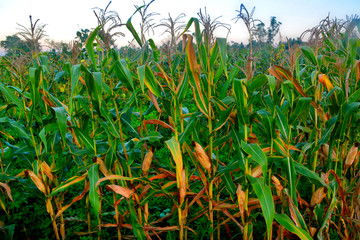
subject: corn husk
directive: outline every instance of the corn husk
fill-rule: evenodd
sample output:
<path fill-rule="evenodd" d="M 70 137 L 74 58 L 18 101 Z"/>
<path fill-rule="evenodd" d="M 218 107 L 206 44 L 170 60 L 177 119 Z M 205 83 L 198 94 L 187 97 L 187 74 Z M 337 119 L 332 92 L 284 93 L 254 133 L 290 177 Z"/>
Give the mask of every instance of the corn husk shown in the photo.
<path fill-rule="evenodd" d="M 183 169 L 181 175 L 180 185 L 179 192 L 179 200 L 180 204 L 182 204 L 185 198 L 186 194 L 186 176 L 185 169 Z"/>
<path fill-rule="evenodd" d="M 262 169 L 260 165 L 257 165 L 253 170 L 252 168 L 251 175 L 253 177 L 258 178 L 262 176 Z"/>
<path fill-rule="evenodd" d="M 346 167 L 350 167 L 354 162 L 358 152 L 359 143 L 357 141 L 350 149 L 345 160 L 345 165 Z"/>
<path fill-rule="evenodd" d="M 329 146 L 328 144 L 324 144 L 323 146 L 322 144 L 322 149 L 323 151 L 327 158 L 329 155 Z M 331 157 L 331 159 L 336 159 L 336 153 L 334 149 L 333 149 Z"/>
<path fill-rule="evenodd" d="M 151 147 L 151 148 L 146 154 L 144 158 L 144 160 L 142 166 L 143 175 L 146 175 L 148 172 L 149 171 L 152 160 L 154 153 L 154 147 Z"/>
<path fill-rule="evenodd" d="M 324 187 L 321 187 L 315 191 L 311 199 L 311 200 L 310 204 L 312 207 L 320 203 L 324 199 L 327 194 L 327 188 L 323 186 Z"/>
<path fill-rule="evenodd" d="M 99 169 L 104 175 L 105 176 L 109 176 L 110 174 L 104 162 L 101 158 L 97 157 L 96 156 L 96 160 L 95 163 L 98 164 L 99 164 Z"/>
<path fill-rule="evenodd" d="M 201 146 L 201 145 L 194 141 L 192 143 L 194 147 L 195 153 L 195 155 L 198 160 L 203 168 L 207 170 L 210 174 L 211 172 L 211 161 L 209 157 Z"/>

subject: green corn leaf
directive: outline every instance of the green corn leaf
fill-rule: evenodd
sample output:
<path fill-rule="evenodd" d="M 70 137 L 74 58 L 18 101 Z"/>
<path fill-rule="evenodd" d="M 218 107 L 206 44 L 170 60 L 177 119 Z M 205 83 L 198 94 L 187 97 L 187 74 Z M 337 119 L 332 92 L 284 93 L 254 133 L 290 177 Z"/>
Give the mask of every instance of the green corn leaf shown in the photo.
<path fill-rule="evenodd" d="M 275 130 L 275 122 L 273 118 L 270 113 L 263 109 L 262 109 L 257 112 L 258 116 L 259 115 L 261 120 L 258 124 L 262 129 L 261 133 L 266 134 L 266 137 L 270 140 L 274 138 L 275 138 L 276 133 Z"/>
<path fill-rule="evenodd" d="M 347 101 L 349 103 L 351 103 L 359 101 L 360 97 L 360 89 L 358 89 L 358 90 L 354 92 L 354 93 L 350 95 Z"/>
<path fill-rule="evenodd" d="M 146 240 L 147 239 L 145 233 L 141 224 L 140 225 L 139 219 L 136 213 L 135 208 L 133 201 L 134 200 L 129 200 L 129 207 L 130 219 L 132 227 L 133 232 L 136 239 L 142 240 Z"/>
<path fill-rule="evenodd" d="M 282 112 L 278 105 L 277 107 L 276 105 L 275 118 L 275 120 L 278 127 L 281 133 L 284 138 L 284 140 L 289 141 L 290 128 L 288 122 L 287 118 L 285 116 Z"/>
<path fill-rule="evenodd" d="M 181 144 L 185 142 L 192 133 L 197 122 L 198 122 L 198 118 L 201 113 L 194 113 L 191 117 L 186 126 L 184 130 L 180 135 L 179 133 L 179 141 Z"/>
<path fill-rule="evenodd" d="M 140 81 L 140 86 L 143 93 L 144 93 L 145 81 L 145 65 L 141 65 L 143 66 L 139 66 L 137 69 L 138 76 Z"/>
<path fill-rule="evenodd" d="M 223 183 L 225 183 L 226 189 L 230 194 L 230 195 L 233 200 L 235 199 L 234 197 L 236 193 L 236 187 L 230 174 L 230 173 L 226 172 L 228 173 L 224 173 L 221 177 Z M 238 166 L 237 163 L 236 165 Z"/>
<path fill-rule="evenodd" d="M 102 94 L 102 84 L 103 82 L 102 77 L 102 73 L 100 72 L 93 72 L 94 81 L 95 85 L 96 98 L 99 103 L 100 104 L 101 104 Z"/>
<path fill-rule="evenodd" d="M 136 10 L 128 20 L 127 19 L 126 26 L 133 36 L 136 41 L 139 45 L 141 48 L 142 46 L 142 42 L 134 27 L 133 26 L 131 21 L 133 16 L 142 8 L 145 6 L 140 6 L 140 7 L 136 9 Z"/>
<path fill-rule="evenodd" d="M 0 89 L 1 91 L 6 97 L 11 102 L 15 104 L 20 108 L 18 109 L 24 109 L 24 106 L 20 101 L 17 96 L 8 89 L 4 84 L 0 83 Z"/>
<path fill-rule="evenodd" d="M 66 133 L 66 124 L 67 120 L 66 111 L 64 107 L 53 107 L 53 111 L 54 110 L 56 115 L 57 121 L 61 135 L 63 139 L 63 141 L 65 141 Z"/>
<path fill-rule="evenodd" d="M 123 59 L 122 59 L 114 62 L 112 66 L 110 68 L 109 73 L 110 73 L 114 70 L 116 75 L 119 79 L 122 83 L 123 82 L 128 89 L 128 90 L 133 91 L 135 90 L 134 85 L 131 73 L 128 68 L 128 66 L 125 60 Z"/>
<path fill-rule="evenodd" d="M 99 220 L 100 212 L 100 203 L 99 196 L 97 191 L 98 187 L 96 187 L 96 184 L 99 178 L 98 168 L 99 170 L 99 164 L 94 164 L 89 168 L 88 173 L 89 181 L 90 185 L 89 192 L 89 200 L 92 207 L 93 213 L 94 213 L 97 220 Z"/>
<path fill-rule="evenodd" d="M 96 72 L 97 70 L 97 66 L 95 56 L 94 48 L 93 43 L 101 26 L 97 26 L 99 27 L 95 28 L 93 32 L 91 33 L 86 41 L 85 47 L 89 56 L 91 61 L 92 61 L 93 67 L 95 70 Z"/>
<path fill-rule="evenodd" d="M 303 53 L 308 60 L 315 66 L 317 66 L 317 60 L 313 51 L 309 46 L 301 46 L 300 48 Z"/>
<path fill-rule="evenodd" d="M 45 134 L 46 134 L 45 131 L 45 127 L 40 131 L 39 136 L 43 143 L 45 148 L 45 152 L 47 153 L 48 152 L 47 143 L 46 137 Z"/>
<path fill-rule="evenodd" d="M 228 78 L 227 63 L 227 52 L 226 54 L 227 47 L 226 38 L 217 38 L 217 40 L 216 40 L 218 44 L 219 48 L 221 63 L 222 66 L 224 70 L 224 72 L 227 78 Z"/>
<path fill-rule="evenodd" d="M 108 108 L 107 110 L 106 105 L 107 104 L 103 103 L 100 108 L 101 114 L 106 120 L 107 125 L 111 134 L 112 135 L 117 138 L 120 138 L 120 134 L 115 124 L 115 123 L 108 113 Z"/>
<path fill-rule="evenodd" d="M 259 178 L 255 178 L 249 175 L 246 176 L 249 180 L 260 202 L 261 208 L 266 222 L 267 230 L 267 236 L 268 240 L 270 239 L 270 234 L 268 234 L 272 232 L 272 225 L 275 213 L 275 208 L 272 195 L 271 190 L 269 186 L 265 185 L 264 180 L 265 179 Z"/>
<path fill-rule="evenodd" d="M 268 163 L 266 155 L 264 153 L 258 144 L 248 144 L 243 141 L 241 141 L 241 146 L 244 151 L 248 154 L 251 155 L 251 159 L 252 159 L 258 163 L 261 166 L 263 174 L 264 179 L 266 179 L 267 171 L 267 167 Z"/>
<path fill-rule="evenodd" d="M 268 82 L 270 77 L 273 77 L 268 75 L 263 74 L 258 76 L 257 76 L 252 79 L 249 86 L 249 92 L 252 93 L 257 89 L 263 86 Z"/>
<path fill-rule="evenodd" d="M 152 50 L 153 58 L 154 56 L 154 61 L 157 62 L 159 61 L 160 53 L 153 40 L 154 39 L 149 39 L 148 41 L 150 46 Z"/>
<path fill-rule="evenodd" d="M 181 104 L 185 98 L 188 91 L 189 83 L 187 74 L 183 74 L 179 83 L 177 90 L 177 96 L 179 104 Z"/>
<path fill-rule="evenodd" d="M 312 240 L 312 238 L 308 232 L 301 228 L 296 226 L 287 215 L 283 214 L 275 214 L 275 220 L 283 227 L 289 231 L 295 234 L 302 240 Z"/>
<path fill-rule="evenodd" d="M 182 174 L 183 166 L 183 161 L 180 146 L 179 142 L 174 138 L 176 137 L 172 137 L 170 140 L 166 141 L 165 142 L 171 153 L 173 157 L 173 159 L 176 165 L 177 183 L 179 188 L 180 185 L 179 184 L 180 174 Z"/>
<path fill-rule="evenodd" d="M 69 107 L 70 107 L 70 114 L 72 117 L 73 107 L 73 103 L 72 105 L 73 97 L 74 93 L 79 80 L 80 74 L 80 65 L 73 65 L 71 69 L 71 91 Z"/>
<path fill-rule="evenodd" d="M 92 152 L 95 152 L 95 148 L 93 139 L 89 138 L 91 137 L 89 136 L 79 129 L 75 127 L 73 128 L 74 130 L 75 134 L 78 139 L 80 138 L 86 147 L 86 148 Z"/>
<path fill-rule="evenodd" d="M 161 89 L 151 69 L 147 64 L 145 67 L 145 84 L 154 95 L 158 97 L 161 97 Z"/>
<path fill-rule="evenodd" d="M 59 193 L 62 192 L 66 190 L 71 186 L 84 180 L 87 175 L 88 174 L 84 174 L 80 176 L 74 176 L 70 178 L 64 182 L 63 182 L 57 187 L 52 190 L 51 194 L 48 195 L 48 197 L 55 196 Z"/>
<path fill-rule="evenodd" d="M 246 84 L 245 79 L 234 79 L 234 86 L 233 84 L 234 96 L 236 101 L 237 113 L 237 117 L 239 120 L 241 125 L 248 125 L 249 123 L 248 103 L 248 99 L 247 88 Z"/>
<path fill-rule="evenodd" d="M 300 97 L 296 104 L 296 106 L 292 113 L 291 114 L 289 120 L 289 124 L 293 124 L 296 119 L 302 114 L 307 112 L 307 110 L 310 106 L 311 98 Z"/>
<path fill-rule="evenodd" d="M 31 136 L 29 132 L 25 130 L 23 126 L 18 122 L 11 119 L 11 120 L 8 121 L 8 122 L 12 128 L 18 135 L 18 136 L 22 137 L 26 139 L 31 139 Z"/>
<path fill-rule="evenodd" d="M 288 156 L 283 159 L 286 172 L 287 172 L 287 178 L 288 176 L 290 195 L 294 203 L 297 207 L 298 202 L 297 204 L 296 186 L 296 174 L 294 164 L 294 162 L 290 155 Z"/>
<path fill-rule="evenodd" d="M 315 180 L 322 184 L 324 186 L 328 186 L 325 182 L 318 174 L 313 171 L 309 169 L 303 165 L 295 161 L 293 161 L 293 164 L 295 168 L 296 172 L 304 176 Z"/>
<path fill-rule="evenodd" d="M 317 237 L 321 240 L 326 239 L 324 235 L 324 230 L 325 232 L 327 228 L 328 229 L 330 222 L 332 216 L 334 212 L 333 212 L 337 202 L 336 196 L 337 192 L 336 190 L 336 186 L 334 185 L 332 188 L 332 196 L 330 204 L 327 209 L 326 213 L 323 218 L 321 223 L 319 224 L 321 225 L 318 231 Z"/>
<path fill-rule="evenodd" d="M 219 45 L 218 41 L 215 41 L 215 43 L 213 47 L 211 48 L 210 57 L 210 66 L 213 66 L 215 62 L 216 61 L 219 54 Z"/>

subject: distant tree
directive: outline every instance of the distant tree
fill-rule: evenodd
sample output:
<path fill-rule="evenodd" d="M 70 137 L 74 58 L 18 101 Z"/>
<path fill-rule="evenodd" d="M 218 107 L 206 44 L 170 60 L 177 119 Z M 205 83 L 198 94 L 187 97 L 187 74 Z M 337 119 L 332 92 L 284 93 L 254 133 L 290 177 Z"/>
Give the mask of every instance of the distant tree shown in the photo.
<path fill-rule="evenodd" d="M 81 44 L 85 43 L 89 35 L 90 30 L 88 29 L 80 29 L 80 31 L 77 31 L 76 34 L 76 38 L 78 38 L 80 40 Z"/>
<path fill-rule="evenodd" d="M 272 44 L 276 35 L 278 34 L 280 27 L 282 23 L 278 21 L 277 20 L 275 16 L 272 16 L 270 19 L 270 25 L 266 30 L 265 28 L 265 24 L 262 22 L 258 23 L 254 32 L 255 38 L 256 38 L 258 43 L 267 43 Z"/>
<path fill-rule="evenodd" d="M 22 52 L 30 52 L 31 50 L 31 46 L 26 42 L 22 40 L 16 35 L 12 35 L 10 36 L 6 36 L 6 40 L 1 41 L 0 44 L 2 48 L 4 48 L 8 56 L 10 55 L 19 54 Z"/>
<path fill-rule="evenodd" d="M 272 16 L 270 20 L 270 25 L 267 30 L 267 36 L 268 34 L 267 42 L 271 44 L 271 42 L 272 44 L 275 37 L 278 33 L 280 28 L 281 22 L 277 21 L 275 16 Z"/>
<path fill-rule="evenodd" d="M 265 24 L 262 22 L 261 22 L 256 25 L 255 37 L 257 40 L 257 42 L 262 43 L 266 41 L 267 34 L 267 30 L 265 28 Z"/>

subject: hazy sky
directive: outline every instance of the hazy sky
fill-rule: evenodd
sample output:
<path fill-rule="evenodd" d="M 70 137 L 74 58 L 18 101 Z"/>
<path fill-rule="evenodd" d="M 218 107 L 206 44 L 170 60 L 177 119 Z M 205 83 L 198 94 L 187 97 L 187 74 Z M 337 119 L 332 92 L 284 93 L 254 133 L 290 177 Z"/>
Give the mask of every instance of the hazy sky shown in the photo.
<path fill-rule="evenodd" d="M 318 24 L 320 20 L 324 18 L 330 13 L 330 16 L 345 19 L 346 15 L 358 14 L 360 10 L 360 0 L 250 0 L 155 0 L 150 7 L 148 11 L 161 13 L 154 17 L 154 22 L 158 23 L 163 18 L 167 18 L 169 11 L 173 17 L 184 12 L 187 16 L 183 19 L 187 21 L 192 17 L 196 17 L 199 9 L 205 7 L 212 18 L 222 16 L 219 20 L 232 25 L 229 41 L 247 41 L 248 35 L 245 29 L 243 22 L 239 21 L 235 24 L 233 18 L 238 14 L 234 11 L 239 9 L 240 4 L 243 3 L 249 11 L 255 6 L 256 8 L 254 17 L 263 21 L 268 27 L 270 17 L 275 15 L 282 24 L 280 30 L 282 37 L 297 37 L 305 30 Z M 4 40 L 7 35 L 11 35 L 16 33 L 18 27 L 16 22 L 29 27 L 29 15 L 33 15 L 33 21 L 39 18 L 41 23 L 47 24 L 46 28 L 48 38 L 58 41 L 63 41 L 68 42 L 72 40 L 76 37 L 76 31 L 87 28 L 91 29 L 96 27 L 96 19 L 91 9 L 95 7 L 105 8 L 110 0 L 63 0 L 59 1 L 51 0 L 0 0 L 0 40 Z M 124 23 L 135 11 L 134 4 L 142 6 L 143 0 L 113 0 L 108 10 L 116 10 Z M 127 37 L 118 39 L 116 43 L 122 46 L 132 39 L 131 35 L 124 26 L 122 30 Z M 160 36 L 163 30 L 159 28 L 155 32 L 155 36 L 149 36 L 156 40 L 165 39 L 166 35 Z M 226 37 L 226 31 L 218 31 L 217 36 L 222 37 Z M 134 25 L 137 29 L 139 25 L 137 15 L 134 19 Z"/>

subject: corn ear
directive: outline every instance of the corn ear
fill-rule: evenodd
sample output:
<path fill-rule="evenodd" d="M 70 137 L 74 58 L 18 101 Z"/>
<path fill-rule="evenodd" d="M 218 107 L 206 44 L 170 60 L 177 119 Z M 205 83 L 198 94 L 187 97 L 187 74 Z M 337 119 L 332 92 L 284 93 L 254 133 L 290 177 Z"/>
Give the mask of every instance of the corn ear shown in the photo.
<path fill-rule="evenodd" d="M 204 169 L 206 169 L 210 174 L 211 172 L 211 161 L 209 157 L 204 150 L 201 145 L 194 141 L 192 143 L 194 147 L 195 153 L 195 155 L 198 160 Z"/>
<path fill-rule="evenodd" d="M 151 148 L 146 154 L 144 158 L 144 160 L 142 166 L 143 175 L 147 175 L 148 171 L 149 171 L 152 160 L 154 153 L 154 149 L 156 149 L 152 146 Z"/>
<path fill-rule="evenodd" d="M 322 149 L 324 153 L 326 156 L 327 158 L 329 155 L 329 150 L 330 152 L 329 146 L 328 144 L 324 144 L 322 147 Z M 336 153 L 334 149 L 333 149 L 331 157 L 331 159 L 336 159 Z"/>
<path fill-rule="evenodd" d="M 251 176 L 254 177 L 258 178 L 262 176 L 262 170 L 261 165 L 257 165 L 251 172 Z"/>
<path fill-rule="evenodd" d="M 245 193 L 242 189 L 241 185 L 239 184 L 236 191 L 238 204 L 239 205 L 239 209 L 242 216 L 243 218 L 245 214 L 245 203 L 246 197 Z"/>
<path fill-rule="evenodd" d="M 350 149 L 348 153 L 345 161 L 345 165 L 346 167 L 350 167 L 354 162 L 358 152 L 359 143 L 357 141 Z"/>
<path fill-rule="evenodd" d="M 180 183 L 179 194 L 179 199 L 180 205 L 183 203 L 186 195 L 186 174 L 185 169 L 183 169 L 181 175 Z"/>
<path fill-rule="evenodd" d="M 321 203 L 321 202 L 325 197 L 327 193 L 327 188 L 323 186 L 324 187 L 321 187 L 315 191 L 311 199 L 310 205 L 313 207 L 318 204 Z"/>

